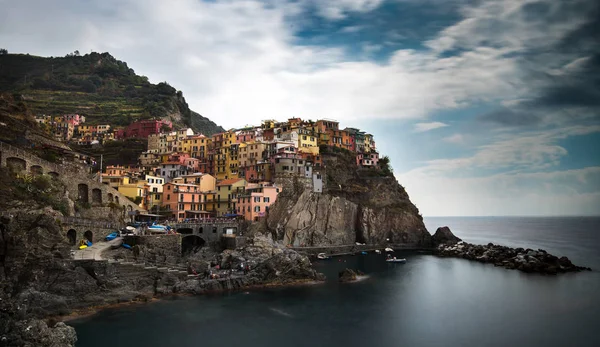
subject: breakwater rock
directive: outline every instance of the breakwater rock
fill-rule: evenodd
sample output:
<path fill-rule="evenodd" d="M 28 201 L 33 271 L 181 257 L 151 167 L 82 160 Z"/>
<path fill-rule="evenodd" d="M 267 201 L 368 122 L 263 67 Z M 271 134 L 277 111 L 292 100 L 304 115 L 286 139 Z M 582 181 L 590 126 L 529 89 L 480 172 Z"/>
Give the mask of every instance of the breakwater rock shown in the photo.
<path fill-rule="evenodd" d="M 560 273 L 571 272 L 575 272 L 592 269 L 575 265 L 566 257 L 557 257 L 541 249 L 536 250 L 519 248 L 513 248 L 497 245 L 490 243 L 486 245 L 477 245 L 458 241 L 460 242 L 449 244 L 441 244 L 436 247 L 434 254 L 441 257 L 454 257 L 477 261 L 484 263 L 489 263 L 509 269 L 514 269 L 529 273 L 539 273 L 553 275 Z"/>

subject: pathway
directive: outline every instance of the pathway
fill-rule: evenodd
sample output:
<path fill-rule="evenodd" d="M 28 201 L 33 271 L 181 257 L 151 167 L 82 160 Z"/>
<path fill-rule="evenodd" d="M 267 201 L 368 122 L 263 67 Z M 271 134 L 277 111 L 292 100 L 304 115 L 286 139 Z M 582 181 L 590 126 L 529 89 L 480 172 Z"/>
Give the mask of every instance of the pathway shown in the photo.
<path fill-rule="evenodd" d="M 121 243 L 122 239 L 121 237 L 118 237 L 113 240 L 109 241 L 108 242 L 104 241 L 93 243 L 93 245 L 82 250 L 77 249 L 73 253 L 73 259 L 78 260 L 103 260 L 102 256 L 102 252 L 114 245 Z"/>

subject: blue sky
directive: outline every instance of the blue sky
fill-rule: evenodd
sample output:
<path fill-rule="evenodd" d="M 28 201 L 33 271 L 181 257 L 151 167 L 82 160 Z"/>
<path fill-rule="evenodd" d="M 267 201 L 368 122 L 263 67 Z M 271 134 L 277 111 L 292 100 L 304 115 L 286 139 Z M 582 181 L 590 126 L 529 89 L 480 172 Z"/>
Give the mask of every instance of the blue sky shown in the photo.
<path fill-rule="evenodd" d="M 41 0 L 0 0 L 0 45 L 10 51 L 58 57 L 70 52 L 108 51 L 153 82 L 167 81 L 182 91 L 193 109 L 227 128 L 259 123 L 262 119 L 283 119 L 299 116 L 307 119 L 336 118 L 345 126 L 360 127 L 374 134 L 381 153 L 391 157 L 396 176 L 424 215 L 600 215 L 600 5 L 594 0 L 265 0 L 261 1 L 137 0 L 63 0 L 50 2 Z"/>

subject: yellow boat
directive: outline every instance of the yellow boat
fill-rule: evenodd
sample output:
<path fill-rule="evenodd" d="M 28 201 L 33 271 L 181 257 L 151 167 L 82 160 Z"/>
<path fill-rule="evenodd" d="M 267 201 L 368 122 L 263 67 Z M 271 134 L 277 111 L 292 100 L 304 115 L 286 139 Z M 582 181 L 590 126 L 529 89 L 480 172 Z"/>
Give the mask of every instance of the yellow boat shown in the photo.
<path fill-rule="evenodd" d="M 89 246 L 85 245 L 83 245 L 79 246 L 80 251 L 82 249 L 88 248 L 87 247 Z"/>

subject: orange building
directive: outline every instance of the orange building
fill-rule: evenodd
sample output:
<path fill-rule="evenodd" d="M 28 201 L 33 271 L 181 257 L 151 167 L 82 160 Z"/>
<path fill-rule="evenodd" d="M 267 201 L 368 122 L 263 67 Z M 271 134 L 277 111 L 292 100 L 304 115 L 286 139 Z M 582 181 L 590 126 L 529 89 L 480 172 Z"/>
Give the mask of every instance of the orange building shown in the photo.
<path fill-rule="evenodd" d="M 183 184 L 168 182 L 163 187 L 162 202 L 162 206 L 170 212 L 169 217 L 179 220 L 182 220 L 187 218 L 194 219 L 201 218 L 206 215 L 204 207 L 204 195 L 198 185 L 190 184 Z"/>

